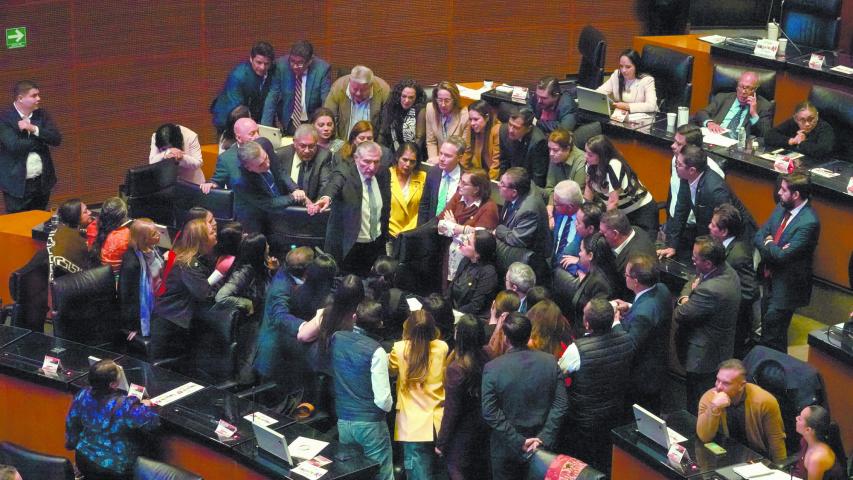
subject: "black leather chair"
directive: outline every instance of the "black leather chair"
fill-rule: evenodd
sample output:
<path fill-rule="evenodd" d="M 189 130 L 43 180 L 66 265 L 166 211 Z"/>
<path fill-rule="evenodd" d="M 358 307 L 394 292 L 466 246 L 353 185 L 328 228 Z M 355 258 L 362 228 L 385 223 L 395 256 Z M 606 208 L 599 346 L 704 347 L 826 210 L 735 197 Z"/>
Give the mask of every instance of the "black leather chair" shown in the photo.
<path fill-rule="evenodd" d="M 853 158 L 853 138 L 849 134 L 853 129 L 853 94 L 844 91 L 832 89 L 820 86 L 813 86 L 809 95 L 809 99 L 817 108 L 821 118 L 831 124 L 835 133 L 835 156 L 848 159 Z"/>
<path fill-rule="evenodd" d="M 759 86 L 756 93 L 775 104 L 775 91 L 776 71 L 753 68 L 729 65 L 715 65 L 712 79 L 709 100 L 717 93 L 726 92 L 735 92 L 739 78 L 744 71 L 753 71 L 759 76 Z"/>
<path fill-rule="evenodd" d="M 584 150 L 587 141 L 594 136 L 602 134 L 602 128 L 600 122 L 592 122 L 578 127 L 574 132 L 574 143 L 579 149 Z"/>
<path fill-rule="evenodd" d="M 282 213 L 275 216 L 275 230 L 274 234 L 277 238 L 271 240 L 271 244 L 277 242 L 288 247 L 296 246 L 322 247 L 325 241 L 326 227 L 329 220 L 329 212 L 322 213 L 312 216 L 308 215 L 306 208 L 301 206 L 292 206 L 285 209 Z"/>
<path fill-rule="evenodd" d="M 596 88 L 602 84 L 605 73 L 604 69 L 605 65 L 607 44 L 603 34 L 597 29 L 590 25 L 586 25 L 581 32 L 578 42 L 578 50 L 581 55 L 581 60 L 578 73 L 566 74 L 566 79 L 574 81 L 576 85 L 582 86 L 588 88 Z M 573 92 L 574 88 L 569 89 Z"/>
<path fill-rule="evenodd" d="M 72 274 L 68 274 L 54 280 L 51 286 L 54 315 L 54 336 L 94 346 L 104 346 L 114 341 L 120 330 L 120 310 L 116 292 L 115 277 L 110 266 L 102 266 Z"/>
<path fill-rule="evenodd" d="M 652 45 L 646 45 L 642 52 L 642 69 L 654 77 L 659 109 L 662 112 L 676 112 L 679 106 L 690 106 L 692 94 L 692 73 L 694 57 L 677 51 Z"/>
<path fill-rule="evenodd" d="M 243 322 L 248 321 L 245 314 L 241 309 L 223 304 L 216 304 L 200 314 L 194 319 L 191 331 L 192 347 L 187 361 L 176 364 L 176 368 L 189 377 L 198 379 L 211 384 L 217 384 L 227 382 L 233 379 L 237 371 L 238 337 L 238 330 Z"/>
<path fill-rule="evenodd" d="M 43 332 L 45 320 L 48 312 L 48 255 L 46 249 L 41 249 L 33 256 L 27 264 L 12 273 L 9 278 L 9 289 L 14 303 L 9 306 L 9 314 L 11 318 L 11 325 L 28 329 L 38 332 Z"/>
<path fill-rule="evenodd" d="M 526 480 L 543 480 L 551 466 L 561 466 L 577 460 L 565 455 L 561 455 L 542 449 L 538 449 L 534 454 L 528 464 L 528 468 Z M 578 480 L 602 480 L 606 479 L 606 475 L 591 466 L 587 465 L 575 478 Z"/>
<path fill-rule="evenodd" d="M 842 0 L 787 0 L 784 4 L 784 9 L 781 26 L 782 30 L 789 36 L 791 41 L 800 46 L 805 46 L 828 50 L 835 50 L 838 44 L 842 22 L 840 17 L 842 6 Z"/>
<path fill-rule="evenodd" d="M 190 209 L 197 206 L 205 208 L 210 211 L 219 223 L 223 223 L 235 220 L 234 205 L 234 190 L 213 189 L 207 194 L 202 193 L 198 185 L 180 179 L 175 183 L 173 197 L 173 214 L 175 222 L 175 228 L 180 229 L 186 221 Z"/>
<path fill-rule="evenodd" d="M 74 480 L 75 476 L 71 461 L 63 457 L 53 456 L 32 451 L 10 442 L 0 442 L 0 464 L 13 465 L 24 479 L 52 480 Z"/>
<path fill-rule="evenodd" d="M 130 218 L 150 218 L 159 224 L 174 227 L 175 223 L 173 211 L 173 195 L 174 187 L 177 181 L 178 167 L 176 162 L 169 160 L 165 160 L 156 163 L 132 168 L 127 171 L 125 182 L 120 188 L 120 192 L 124 197 L 128 206 L 128 213 Z"/>
<path fill-rule="evenodd" d="M 134 480 L 201 480 L 204 478 L 193 473 L 167 464 L 143 457 L 138 457 L 134 469 Z"/>

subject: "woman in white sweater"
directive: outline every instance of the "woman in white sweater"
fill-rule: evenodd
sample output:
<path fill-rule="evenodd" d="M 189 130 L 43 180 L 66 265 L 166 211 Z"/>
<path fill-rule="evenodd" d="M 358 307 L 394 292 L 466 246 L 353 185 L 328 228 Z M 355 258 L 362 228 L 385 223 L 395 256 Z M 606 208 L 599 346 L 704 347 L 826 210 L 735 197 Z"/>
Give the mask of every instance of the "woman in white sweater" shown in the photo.
<path fill-rule="evenodd" d="M 205 182 L 205 178 L 201 168 L 203 162 L 201 150 L 197 134 L 188 128 L 175 124 L 163 124 L 152 134 L 149 158 L 149 163 L 153 164 L 165 159 L 171 159 L 177 162 L 179 167 L 178 177 L 194 184 L 201 184 Z"/>
<path fill-rule="evenodd" d="M 633 48 L 621 52 L 619 59 L 619 68 L 596 90 L 609 95 L 614 101 L 614 107 L 631 113 L 646 112 L 656 112 L 658 108 L 654 77 L 642 72 L 641 56 Z"/>

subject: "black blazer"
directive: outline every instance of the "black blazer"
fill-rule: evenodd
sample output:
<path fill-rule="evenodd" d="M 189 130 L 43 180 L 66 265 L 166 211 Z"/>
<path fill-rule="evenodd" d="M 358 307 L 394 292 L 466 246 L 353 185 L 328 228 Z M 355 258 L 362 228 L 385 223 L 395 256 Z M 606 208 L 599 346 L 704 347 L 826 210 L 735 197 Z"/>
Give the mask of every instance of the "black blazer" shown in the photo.
<path fill-rule="evenodd" d="M 460 263 L 449 288 L 453 308 L 463 313 L 468 313 L 483 319 L 487 318 L 490 311 L 491 301 L 498 289 L 498 278 L 494 265 L 487 263 L 472 263 L 465 257 Z"/>
<path fill-rule="evenodd" d="M 741 292 L 743 302 L 754 303 L 759 297 L 759 290 L 753 256 L 754 250 L 751 244 L 747 240 L 734 239 L 726 248 L 726 261 L 736 272 L 740 280 Z"/>
<path fill-rule="evenodd" d="M 613 287 L 609 283 L 606 276 L 603 273 L 596 270 L 591 270 L 580 282 L 572 299 L 572 308 L 571 317 L 572 326 L 575 331 L 576 336 L 582 336 L 583 332 L 583 310 L 586 304 L 593 298 L 600 297 L 609 299 L 612 298 L 615 292 Z"/>
<path fill-rule="evenodd" d="M 737 101 L 737 95 L 734 91 L 715 94 L 708 106 L 698 112 L 695 117 L 695 121 L 702 127 L 706 121 L 711 120 L 727 129 L 727 125 L 722 125 L 723 120 L 734 102 Z M 750 117 L 748 111 L 744 113 L 742 120 L 742 124 L 745 128 L 747 135 L 752 135 L 764 137 L 771 127 L 773 115 L 773 104 L 762 96 L 757 95 L 759 120 L 754 126 L 748 120 Z"/>
<path fill-rule="evenodd" d="M 321 190 L 327 183 L 332 170 L 332 157 L 328 149 L 318 148 L 314 158 L 307 167 L 304 173 L 303 184 L 303 188 L 307 197 L 313 201 L 316 200 Z M 287 187 L 287 193 L 290 193 L 300 188 L 297 184 L 290 176 L 291 171 L 295 154 L 295 148 L 292 144 L 276 150 L 277 159 L 280 170 L 277 176 Z"/>
<path fill-rule="evenodd" d="M 661 380 L 665 372 L 667 361 L 668 334 L 673 310 L 671 293 L 663 283 L 658 283 L 636 300 L 621 321 L 623 327 L 634 343 L 636 353 L 630 377 L 631 386 L 634 391 L 646 394 L 661 392 Z"/>
<path fill-rule="evenodd" d="M 502 175 L 509 167 L 523 167 L 528 171 L 533 182 L 542 189 L 546 186 L 547 174 L 550 160 L 546 137 L 539 128 L 533 127 L 525 137 L 518 141 L 511 140 L 508 135 L 508 124 L 502 124 L 499 130 L 500 160 L 500 171 Z"/>
<path fill-rule="evenodd" d="M 616 290 L 615 295 L 619 298 L 626 299 L 633 298 L 633 292 L 629 291 L 624 281 L 624 272 L 629 259 L 633 256 L 639 254 L 643 254 L 655 258 L 656 250 L 653 242 L 644 230 L 636 227 L 631 227 L 635 233 L 634 238 L 624 247 L 616 257 L 617 274 L 621 280 L 619 285 L 615 286 Z"/>
<path fill-rule="evenodd" d="M 39 136 L 33 135 L 26 131 L 21 131 L 18 127 L 18 122 L 21 118 L 14 106 L 10 106 L 0 113 L 0 177 L 0 190 L 19 198 L 23 198 L 25 193 L 26 177 L 26 160 L 29 154 L 33 152 L 40 154 L 43 164 L 43 169 L 39 193 L 45 193 L 50 192 L 57 180 L 50 152 L 49 146 L 59 146 L 62 139 L 60 132 L 46 111 L 40 108 L 34 111 L 30 120 L 32 124 L 39 127 Z"/>
<path fill-rule="evenodd" d="M 427 173 L 425 183 L 422 194 L 420 198 L 418 212 L 418 226 L 425 224 L 430 220 L 436 217 L 436 210 L 438 203 L 438 196 L 443 172 L 437 165 L 431 167 Z M 452 195 L 452 191 L 448 198 L 448 202 Z"/>
<path fill-rule="evenodd" d="M 176 262 L 165 280 L 165 292 L 156 299 L 152 317 L 163 318 L 184 329 L 189 329 L 193 319 L 202 309 L 211 306 L 213 292 L 207 280 L 212 270 L 196 257 L 192 260 L 190 265 L 184 265 Z"/>
<path fill-rule="evenodd" d="M 360 175 L 354 161 L 345 161 L 338 164 L 332 173 L 326 186 L 321 190 L 320 197 L 327 196 L 331 199 L 331 211 L 326 231 L 325 245 L 324 250 L 339 262 L 343 260 L 356 242 L 361 224 L 361 207 L 363 186 Z M 387 238 L 391 199 L 390 184 L 390 170 L 380 167 L 375 176 L 378 184 L 383 204 L 380 218 L 381 238 Z"/>

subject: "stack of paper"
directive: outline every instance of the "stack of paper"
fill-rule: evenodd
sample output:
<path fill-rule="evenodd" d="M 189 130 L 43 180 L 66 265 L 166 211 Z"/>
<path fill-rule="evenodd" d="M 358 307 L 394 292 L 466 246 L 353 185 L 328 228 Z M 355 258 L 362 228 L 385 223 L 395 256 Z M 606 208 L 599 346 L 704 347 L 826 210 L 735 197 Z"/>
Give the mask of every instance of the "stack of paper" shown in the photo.
<path fill-rule="evenodd" d="M 725 41 L 727 37 L 720 35 L 709 35 L 707 36 L 699 37 L 699 40 L 715 45 L 721 43 Z"/>
<path fill-rule="evenodd" d="M 761 463 L 753 463 L 735 467 L 734 466 L 733 471 L 745 479 L 750 480 L 754 479 L 769 480 L 786 480 L 795 479 L 800 480 L 788 473 L 783 472 L 779 470 L 773 470 Z"/>
<path fill-rule="evenodd" d="M 709 144 L 725 147 L 737 144 L 737 140 L 728 137 L 722 134 L 713 133 L 705 127 L 702 127 L 701 129 L 703 136 L 703 142 Z"/>

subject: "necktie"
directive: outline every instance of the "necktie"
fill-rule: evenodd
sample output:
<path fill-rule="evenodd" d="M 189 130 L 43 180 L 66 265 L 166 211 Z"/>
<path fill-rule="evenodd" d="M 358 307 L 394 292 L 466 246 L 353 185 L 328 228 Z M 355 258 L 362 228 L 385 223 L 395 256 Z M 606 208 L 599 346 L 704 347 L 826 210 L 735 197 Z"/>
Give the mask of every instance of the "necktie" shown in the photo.
<path fill-rule="evenodd" d="M 729 130 L 728 135 L 732 138 L 737 138 L 737 130 L 740 126 L 742 116 L 746 109 L 746 105 L 740 105 L 739 109 L 735 115 L 731 120 L 726 128 Z"/>
<path fill-rule="evenodd" d="M 379 217 L 378 206 L 375 194 L 372 188 L 372 178 L 364 180 L 368 192 L 369 208 L 370 214 L 369 219 L 369 223 L 371 240 L 375 240 L 379 235 Z"/>
<path fill-rule="evenodd" d="M 280 196 L 280 194 L 275 183 L 274 177 L 272 176 L 271 172 L 267 171 L 268 172 L 261 173 L 261 175 L 267 185 L 270 192 L 273 196 Z"/>
<path fill-rule="evenodd" d="M 514 209 L 514 202 L 512 202 L 505 206 L 501 223 L 505 225 L 509 222 L 512 217 L 512 213 Z"/>
<path fill-rule="evenodd" d="M 442 124 L 443 128 L 443 133 L 445 138 L 447 137 L 448 127 L 448 125 L 450 121 L 450 116 L 448 115 L 443 115 L 443 120 Z"/>
<path fill-rule="evenodd" d="M 305 162 L 300 162 L 300 164 L 298 168 L 298 172 L 297 183 L 300 189 L 305 190 L 304 180 L 305 174 L 306 165 Z"/>
<path fill-rule="evenodd" d="M 436 215 L 440 214 L 444 210 L 447 200 L 447 196 L 449 188 L 450 178 L 450 173 L 444 173 L 440 184 L 440 188 L 438 194 L 438 201 L 436 207 Z"/>
<path fill-rule="evenodd" d="M 784 214 L 781 222 L 774 235 L 773 239 L 774 243 L 778 244 L 780 240 L 784 230 L 791 216 L 791 212 L 787 210 Z"/>
<path fill-rule="evenodd" d="M 558 233 L 558 238 L 557 245 L 555 251 L 555 256 L 559 257 L 562 253 L 567 243 L 569 231 L 565 227 L 568 222 L 570 217 L 566 216 L 563 216 Z"/>
<path fill-rule="evenodd" d="M 294 130 L 301 124 L 302 110 L 302 78 L 298 78 L 295 83 L 293 107 L 291 118 L 292 125 Z"/>

